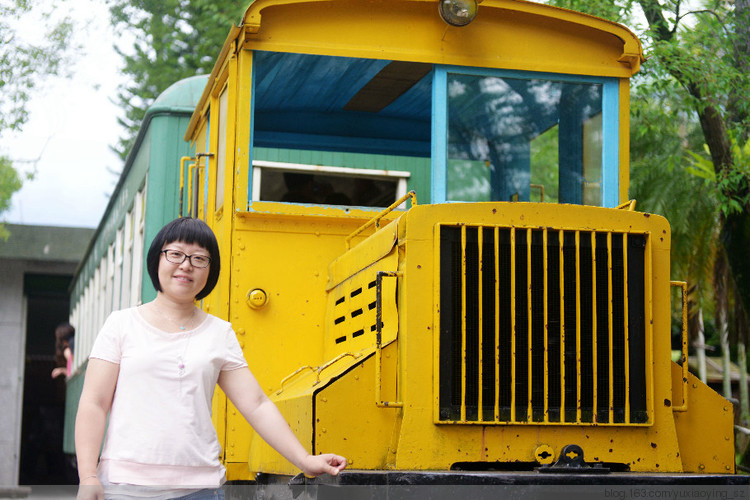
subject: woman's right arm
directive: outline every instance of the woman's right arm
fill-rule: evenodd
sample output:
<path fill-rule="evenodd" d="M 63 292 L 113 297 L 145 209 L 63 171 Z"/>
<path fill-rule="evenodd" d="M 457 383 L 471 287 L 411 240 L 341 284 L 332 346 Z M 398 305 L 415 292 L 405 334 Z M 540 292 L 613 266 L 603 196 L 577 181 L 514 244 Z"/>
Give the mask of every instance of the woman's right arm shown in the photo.
<path fill-rule="evenodd" d="M 91 358 L 88 363 L 83 388 L 79 402 L 75 426 L 75 445 L 78 464 L 78 470 L 81 487 L 86 486 L 92 486 L 86 494 L 82 495 L 84 487 L 79 492 L 79 498 L 101 498 L 100 491 L 100 484 L 97 478 L 97 466 L 105 428 L 107 415 L 110 409 L 119 373 L 119 364 L 113 363 L 99 359 Z"/>

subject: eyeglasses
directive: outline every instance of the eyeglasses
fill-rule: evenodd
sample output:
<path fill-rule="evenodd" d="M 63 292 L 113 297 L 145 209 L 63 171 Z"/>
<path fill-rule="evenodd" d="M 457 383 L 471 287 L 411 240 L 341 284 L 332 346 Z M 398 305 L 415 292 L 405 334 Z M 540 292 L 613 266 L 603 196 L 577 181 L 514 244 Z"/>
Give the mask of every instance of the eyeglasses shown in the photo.
<path fill-rule="evenodd" d="M 168 249 L 160 251 L 164 253 L 167 261 L 174 264 L 182 264 L 187 259 L 189 259 L 191 266 L 198 268 L 207 268 L 212 260 L 208 257 L 203 255 L 188 255 L 181 251 Z"/>

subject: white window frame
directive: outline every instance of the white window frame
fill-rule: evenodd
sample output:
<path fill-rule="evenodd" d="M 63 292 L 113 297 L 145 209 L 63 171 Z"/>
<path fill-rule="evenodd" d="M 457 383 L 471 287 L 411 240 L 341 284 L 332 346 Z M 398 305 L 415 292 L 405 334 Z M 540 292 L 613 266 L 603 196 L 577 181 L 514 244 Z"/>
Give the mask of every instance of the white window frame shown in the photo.
<path fill-rule="evenodd" d="M 367 169 L 333 166 L 327 166 L 303 164 L 258 160 L 253 160 L 253 166 L 252 191 L 252 201 L 261 201 L 260 196 L 263 169 L 270 169 L 335 175 L 349 177 L 369 178 L 379 180 L 397 180 L 397 187 L 394 202 L 407 194 L 407 181 L 410 177 L 411 173 L 407 171 L 372 169 Z"/>

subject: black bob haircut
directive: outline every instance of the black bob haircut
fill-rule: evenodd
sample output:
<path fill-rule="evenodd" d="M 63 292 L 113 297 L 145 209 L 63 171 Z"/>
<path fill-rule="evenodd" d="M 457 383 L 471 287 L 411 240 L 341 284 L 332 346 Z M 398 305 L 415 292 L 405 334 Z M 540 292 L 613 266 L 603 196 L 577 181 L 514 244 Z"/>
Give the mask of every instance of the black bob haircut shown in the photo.
<path fill-rule="evenodd" d="M 214 288 L 218 280 L 220 269 L 220 259 L 218 243 L 214 234 L 208 225 L 200 219 L 184 217 L 173 220 L 165 225 L 156 235 L 148 251 L 146 262 L 148 272 L 154 287 L 158 291 L 162 291 L 158 276 L 158 269 L 162 250 L 165 244 L 176 242 L 180 242 L 199 245 L 207 250 L 211 259 L 207 281 L 205 287 L 196 295 L 195 299 L 200 300 L 207 296 Z"/>

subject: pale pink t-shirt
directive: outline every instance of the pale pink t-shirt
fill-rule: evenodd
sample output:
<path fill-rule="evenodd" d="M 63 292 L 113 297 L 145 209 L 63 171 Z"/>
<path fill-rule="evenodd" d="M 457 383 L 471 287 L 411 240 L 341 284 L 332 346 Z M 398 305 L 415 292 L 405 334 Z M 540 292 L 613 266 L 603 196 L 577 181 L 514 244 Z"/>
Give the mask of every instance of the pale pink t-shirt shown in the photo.
<path fill-rule="evenodd" d="M 211 420 L 212 398 L 220 371 L 248 367 L 231 324 L 210 315 L 194 329 L 177 333 L 166 333 L 148 324 L 136 307 L 111 313 L 94 342 L 90 357 L 120 364 L 120 369 L 109 418 L 108 428 L 101 457 L 100 478 L 105 483 L 178 487 L 218 487 L 225 481 L 225 470 L 218 459 L 221 449 Z"/>

